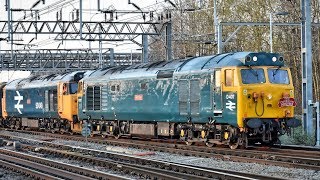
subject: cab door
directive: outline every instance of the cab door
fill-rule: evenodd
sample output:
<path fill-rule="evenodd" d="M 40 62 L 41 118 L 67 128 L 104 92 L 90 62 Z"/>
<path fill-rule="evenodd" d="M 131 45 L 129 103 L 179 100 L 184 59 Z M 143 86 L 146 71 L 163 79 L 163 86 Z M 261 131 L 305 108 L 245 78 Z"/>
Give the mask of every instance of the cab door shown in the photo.
<path fill-rule="evenodd" d="M 221 71 L 220 69 L 216 69 L 211 76 L 211 84 L 212 100 L 212 104 L 214 115 L 215 116 L 217 117 L 222 116 L 223 107 L 222 96 L 221 78 Z"/>
<path fill-rule="evenodd" d="M 64 113 L 63 112 L 64 108 L 63 109 L 64 104 L 64 100 L 63 96 L 66 94 L 66 90 L 67 84 L 65 83 L 58 83 L 58 112 L 60 116 Z"/>
<path fill-rule="evenodd" d="M 77 98 L 76 89 L 74 93 L 74 91 L 72 87 L 72 85 L 76 84 L 76 88 L 77 87 L 77 83 L 68 83 L 59 83 L 59 90 L 58 95 L 59 93 L 58 100 L 58 111 L 60 118 L 65 119 L 72 122 L 73 120 L 73 115 L 77 115 Z"/>

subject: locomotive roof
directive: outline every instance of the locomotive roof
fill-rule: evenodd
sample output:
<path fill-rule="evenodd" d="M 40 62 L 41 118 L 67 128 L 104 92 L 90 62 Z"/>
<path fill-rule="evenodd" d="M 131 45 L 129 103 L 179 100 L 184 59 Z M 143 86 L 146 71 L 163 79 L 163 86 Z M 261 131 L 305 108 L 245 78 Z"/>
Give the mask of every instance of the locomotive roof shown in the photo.
<path fill-rule="evenodd" d="M 165 76 L 169 74 L 180 73 L 178 72 L 184 73 L 194 71 L 207 71 L 214 68 L 220 68 L 228 66 L 284 66 L 283 58 L 277 53 L 253 52 L 234 52 L 232 53 L 226 53 L 214 55 L 198 57 L 169 61 L 161 61 L 149 63 L 145 63 L 129 66 L 123 66 L 109 67 L 102 69 L 98 69 L 89 74 L 82 79 L 85 81 L 87 80 L 92 81 L 100 81 L 104 79 L 115 79 L 147 77 L 154 77 Z"/>
<path fill-rule="evenodd" d="M 61 81 L 70 81 L 73 79 L 74 75 L 78 73 L 80 71 L 76 71 L 74 72 L 68 72 L 59 74 L 41 75 L 30 75 L 30 76 L 26 78 L 18 79 L 8 82 L 6 86 L 6 89 L 11 89 L 28 88 L 47 87 L 53 86 L 57 86 L 57 83 Z"/>

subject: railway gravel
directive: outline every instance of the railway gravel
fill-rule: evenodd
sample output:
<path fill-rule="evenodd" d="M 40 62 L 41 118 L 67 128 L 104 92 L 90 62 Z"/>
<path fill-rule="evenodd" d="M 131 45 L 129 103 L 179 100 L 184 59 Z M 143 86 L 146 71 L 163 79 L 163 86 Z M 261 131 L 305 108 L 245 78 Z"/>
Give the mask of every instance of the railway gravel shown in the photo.
<path fill-rule="evenodd" d="M 51 139 L 50 141 L 57 144 L 60 143 L 66 145 L 85 147 L 92 149 L 110 151 L 128 154 L 140 155 L 144 155 L 146 158 L 162 160 L 166 160 L 171 162 L 182 163 L 190 165 L 195 165 L 205 167 L 211 167 L 224 169 L 243 172 L 247 172 L 256 174 L 265 175 L 282 178 L 291 179 L 320 179 L 320 172 L 313 170 L 300 169 L 292 168 L 287 168 L 275 166 L 257 164 L 253 163 L 241 163 L 229 161 L 224 161 L 219 159 L 209 158 L 204 158 L 189 156 L 185 156 L 167 153 L 159 152 L 152 152 L 140 149 L 111 146 L 93 143 L 88 143 L 68 140 L 63 140 L 59 139 L 57 140 Z M 16 132 L 0 131 L 1 134 L 20 136 L 26 138 L 43 140 L 44 137 L 33 135 L 18 133 Z M 64 159 L 60 159 L 60 161 L 69 161 Z M 78 166 L 83 166 L 82 164 Z"/>
<path fill-rule="evenodd" d="M 26 176 L 20 174 L 10 170 L 5 169 L 0 167 L 0 180 L 33 180 L 33 178 L 30 178 Z"/>

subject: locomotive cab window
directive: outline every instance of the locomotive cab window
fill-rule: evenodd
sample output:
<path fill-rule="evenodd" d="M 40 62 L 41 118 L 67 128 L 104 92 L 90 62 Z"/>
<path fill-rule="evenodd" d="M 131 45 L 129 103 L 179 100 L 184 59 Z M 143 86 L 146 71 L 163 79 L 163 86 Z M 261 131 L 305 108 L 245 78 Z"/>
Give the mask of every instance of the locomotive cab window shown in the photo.
<path fill-rule="evenodd" d="M 61 90 L 63 94 L 63 95 L 76 94 L 78 89 L 78 83 L 72 82 L 74 83 L 65 83 L 62 85 L 62 89 Z"/>
<path fill-rule="evenodd" d="M 69 90 L 70 94 L 76 94 L 78 89 L 78 83 L 70 83 L 69 86 Z"/>
<path fill-rule="evenodd" d="M 286 70 L 273 68 L 269 68 L 268 71 L 268 76 L 270 83 L 277 84 L 289 84 L 289 80 L 288 71 Z"/>
<path fill-rule="evenodd" d="M 233 70 L 229 69 L 225 70 L 225 86 L 233 86 L 234 80 L 234 74 Z"/>
<path fill-rule="evenodd" d="M 63 83 L 62 87 L 61 85 L 61 91 L 63 95 L 67 95 L 68 93 L 68 87 L 66 83 Z"/>
<path fill-rule="evenodd" d="M 245 84 L 259 84 L 264 83 L 266 82 L 264 72 L 265 71 L 261 68 L 254 69 L 250 68 L 251 69 L 242 69 L 240 70 L 241 74 L 242 83 Z"/>

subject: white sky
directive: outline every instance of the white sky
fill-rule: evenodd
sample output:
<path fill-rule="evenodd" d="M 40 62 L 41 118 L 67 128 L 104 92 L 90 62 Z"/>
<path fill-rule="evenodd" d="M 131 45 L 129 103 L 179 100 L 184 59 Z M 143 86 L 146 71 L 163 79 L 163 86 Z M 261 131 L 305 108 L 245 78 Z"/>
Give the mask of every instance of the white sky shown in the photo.
<path fill-rule="evenodd" d="M 72 13 L 73 9 L 79 9 L 79 0 L 46 0 L 44 5 L 41 3 L 33 9 L 43 9 L 40 12 L 40 21 L 49 20 L 56 20 L 56 13 L 62 9 L 62 20 L 72 20 Z M 98 41 L 93 42 L 83 41 L 65 41 L 60 45 L 61 41 L 54 41 L 55 35 L 43 35 L 39 34 L 37 40 L 34 40 L 30 43 L 34 45 L 31 49 L 56 49 L 59 45 L 59 50 L 60 49 L 85 49 L 90 47 L 97 50 L 99 46 Z M 83 21 L 103 21 L 105 16 L 97 13 L 97 0 L 83 0 L 83 7 L 84 11 L 83 16 Z M 144 11 L 160 11 L 166 7 L 173 8 L 169 3 L 165 3 L 164 0 L 130 0 Z M 114 48 L 115 52 L 139 52 L 140 47 L 130 41 L 123 41 L 119 42 L 103 42 L 102 48 L 105 49 L 110 48 Z M 110 9 L 123 10 L 138 11 L 133 5 L 129 5 L 127 0 L 100 0 L 100 9 Z M 29 72 L 12 72 L 4 71 L 0 73 L 0 82 L 28 76 Z M 30 9 L 37 0 L 11 0 L 11 8 L 16 9 Z M 118 21 L 130 21 L 143 22 L 142 15 L 140 12 L 135 14 L 117 14 Z M 5 0 L 0 0 L 0 21 L 7 21 L 7 11 L 5 11 Z M 14 35 L 14 39 L 19 39 L 24 40 L 16 42 L 19 43 L 28 44 L 29 41 L 35 37 L 35 35 Z M 13 12 L 13 20 L 23 19 L 25 12 Z M 5 41 L 0 41 L 0 46 L 1 50 L 10 50 L 10 45 Z M 56 6 L 60 2 L 63 6 L 51 9 L 47 7 L 51 6 Z M 14 45 L 12 49 L 23 49 L 23 46 Z M 0 38 L 7 38 L 7 34 L 0 34 Z M 26 12 L 27 19 L 30 18 L 30 12 Z M 136 41 L 141 43 L 141 37 L 135 39 Z M 49 10 L 50 12 L 43 14 Z"/>

